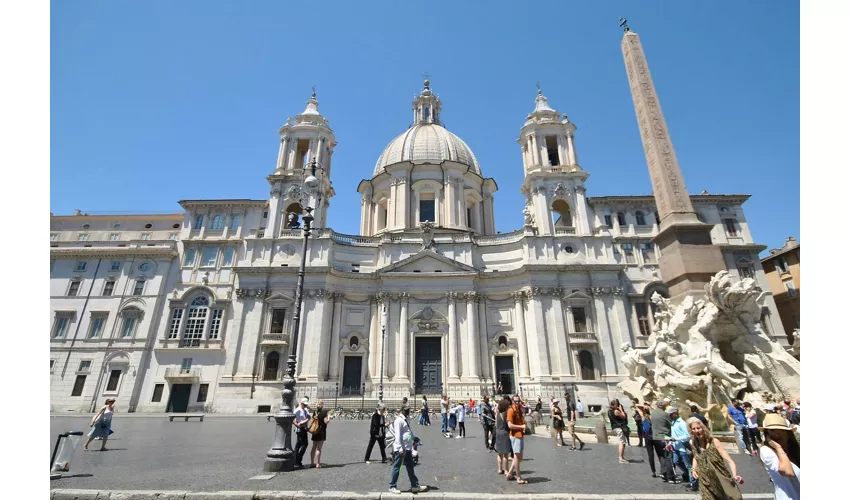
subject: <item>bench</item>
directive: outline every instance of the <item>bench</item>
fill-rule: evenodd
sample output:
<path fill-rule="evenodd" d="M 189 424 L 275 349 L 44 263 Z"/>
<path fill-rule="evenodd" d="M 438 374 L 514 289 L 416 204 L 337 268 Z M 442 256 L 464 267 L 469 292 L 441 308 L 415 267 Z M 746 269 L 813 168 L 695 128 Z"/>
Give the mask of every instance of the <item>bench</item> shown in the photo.
<path fill-rule="evenodd" d="M 168 421 L 173 422 L 175 418 L 181 418 L 185 419 L 184 421 L 188 422 L 190 418 L 198 418 L 201 423 L 204 419 L 204 414 L 171 414 Z"/>

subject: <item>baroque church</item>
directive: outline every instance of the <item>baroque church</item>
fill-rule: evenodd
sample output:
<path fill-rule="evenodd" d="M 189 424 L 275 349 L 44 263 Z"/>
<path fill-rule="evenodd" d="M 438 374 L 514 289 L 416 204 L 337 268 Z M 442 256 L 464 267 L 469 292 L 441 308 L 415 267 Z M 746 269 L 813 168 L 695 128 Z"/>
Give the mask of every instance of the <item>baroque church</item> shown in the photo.
<path fill-rule="evenodd" d="M 182 200 L 183 212 L 167 215 L 51 215 L 51 411 L 89 412 L 111 396 L 122 409 L 141 412 L 264 412 L 278 408 L 291 337 L 297 276 L 302 254 L 302 232 L 287 226 L 287 214 L 313 207 L 314 231 L 306 246 L 306 268 L 297 352 L 296 394 L 314 399 L 376 398 L 381 379 L 386 398 L 445 394 L 459 399 L 497 392 L 537 395 L 572 393 L 592 409 L 622 395 L 616 384 L 628 376 L 621 361 L 623 345 L 643 346 L 653 327 L 651 294 L 667 295 L 653 238 L 658 232 L 658 217 L 652 195 L 587 197 L 588 171 L 579 163 L 575 139 L 576 125 L 552 108 L 540 90 L 519 131 L 517 162 L 523 167 L 524 226 L 510 233 L 496 233 L 493 202 L 498 187 L 464 141 L 442 125 L 442 103 L 427 81 L 412 103 L 413 124 L 384 148 L 371 174 L 356 187 L 361 196 L 360 235 L 341 234 L 327 227 L 336 141 L 314 93 L 301 113 L 281 127 L 279 152 L 267 199 Z M 742 208 L 749 195 L 704 193 L 690 196 L 700 221 L 713 225 L 711 236 L 732 276 L 753 278 L 768 289 L 758 255 L 765 247 L 754 243 Z M 772 296 L 766 297 L 762 324 L 773 339 L 788 345 Z M 305 186 L 304 177 L 314 160 L 318 182 Z"/>

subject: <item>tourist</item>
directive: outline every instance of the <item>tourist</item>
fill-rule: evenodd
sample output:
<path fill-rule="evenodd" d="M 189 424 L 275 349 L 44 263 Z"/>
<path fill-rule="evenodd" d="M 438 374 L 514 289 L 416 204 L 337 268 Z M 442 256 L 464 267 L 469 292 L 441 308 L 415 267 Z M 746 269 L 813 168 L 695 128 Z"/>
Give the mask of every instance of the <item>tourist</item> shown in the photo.
<path fill-rule="evenodd" d="M 634 411 L 633 416 L 635 423 L 637 431 L 639 442 L 638 446 L 643 448 L 644 444 L 644 436 L 642 423 L 644 416 L 641 406 L 637 398 L 632 398 L 632 406 Z"/>
<path fill-rule="evenodd" d="M 652 476 L 654 478 L 658 477 L 656 471 L 654 447 L 652 441 L 652 428 L 650 415 L 651 413 L 651 408 L 650 404 L 645 402 L 640 408 L 643 414 L 642 427 L 645 439 L 644 440 L 648 458 L 648 462 L 651 470 Z"/>
<path fill-rule="evenodd" d="M 370 437 L 364 460 L 366 464 L 370 464 L 372 450 L 377 441 L 382 458 L 381 463 L 385 464 L 387 460 L 386 453 L 385 430 L 386 432 L 385 409 L 385 404 L 379 403 L 371 418 L 370 427 Z"/>
<path fill-rule="evenodd" d="M 687 421 L 689 432 L 691 436 L 691 445 L 694 455 L 691 474 L 698 480 L 701 500 L 739 500 L 743 498 L 738 485 L 743 483 L 743 479 L 738 475 L 736 465 L 724 448 L 719 440 L 713 437 L 708 427 L 697 418 L 693 417 Z"/>
<path fill-rule="evenodd" d="M 773 404 L 769 404 L 764 406 L 763 410 L 766 415 L 769 414 L 776 414 L 782 416 L 777 409 L 777 405 Z M 788 425 L 788 426 L 792 426 L 790 422 L 787 418 L 783 417 L 782 417 Z"/>
<path fill-rule="evenodd" d="M 485 442 L 485 447 L 490 453 L 494 452 L 495 440 L 495 422 L 496 420 L 494 412 L 490 405 L 489 396 L 485 395 L 479 409 Z"/>
<path fill-rule="evenodd" d="M 624 464 L 630 463 L 625 458 L 624 454 L 627 441 L 626 433 L 623 427 L 627 426 L 626 414 L 618 399 L 612 399 L 610 403 L 610 408 L 608 412 L 608 415 L 611 427 L 618 439 L 618 447 L 619 463 Z"/>
<path fill-rule="evenodd" d="M 88 438 L 84 445 L 84 449 L 88 450 L 89 443 L 96 438 L 102 439 L 100 451 L 108 451 L 106 445 L 108 438 L 113 432 L 111 429 L 112 418 L 115 410 L 114 408 L 115 398 L 106 398 L 105 403 L 93 417 L 90 424 L 91 430 L 87 433 Z"/>
<path fill-rule="evenodd" d="M 580 398 L 577 398 L 576 406 L 576 410 L 578 413 L 578 418 L 584 418 L 584 408 L 583 404 L 580 400 Z"/>
<path fill-rule="evenodd" d="M 423 394 L 422 399 L 419 422 L 420 425 L 430 425 L 430 418 L 427 400 L 427 397 Z"/>
<path fill-rule="evenodd" d="M 405 418 L 409 420 L 410 416 L 410 407 L 408 403 L 408 399 L 407 397 L 403 397 L 402 402 L 402 413 L 404 414 Z"/>
<path fill-rule="evenodd" d="M 797 398 L 796 401 L 795 406 L 793 409 L 789 418 L 789 420 L 794 426 L 799 426 L 800 422 L 800 398 Z"/>
<path fill-rule="evenodd" d="M 295 448 L 296 460 L 295 469 L 303 469 L 303 456 L 308 447 L 308 433 L 307 426 L 310 419 L 309 406 L 309 399 L 303 398 L 294 412 L 295 416 L 294 421 L 296 437 L 296 446 Z"/>
<path fill-rule="evenodd" d="M 775 488 L 775 499 L 780 500 L 800 500 L 800 448 L 793 431 L 780 415 L 767 415 L 763 421 L 764 443 L 760 449 L 760 457 L 766 468 Z"/>
<path fill-rule="evenodd" d="M 411 484 L 411 492 L 417 493 L 427 491 L 428 487 L 425 485 L 420 485 L 419 481 L 414 472 L 413 449 L 414 438 L 409 426 L 408 420 L 404 416 L 402 408 L 399 408 L 394 421 L 392 425 L 393 429 L 393 463 L 391 471 L 390 485 L 390 493 L 399 494 L 402 492 L 397 489 L 397 483 L 402 463 L 405 467 Z"/>
<path fill-rule="evenodd" d="M 514 455 L 510 468 L 506 474 L 506 478 L 509 482 L 515 475 L 517 484 L 528 484 L 528 481 L 521 478 L 520 465 L 523 456 L 524 434 L 526 427 L 522 404 L 519 395 L 513 395 L 513 404 L 507 411 L 507 423 L 510 430 L 510 436 L 511 448 Z"/>
<path fill-rule="evenodd" d="M 447 438 L 451 438 L 454 437 L 454 433 L 457 426 L 457 415 L 456 411 L 458 406 L 456 402 L 452 402 L 449 409 L 447 410 L 448 414 L 448 431 L 446 435 Z"/>
<path fill-rule="evenodd" d="M 727 410 L 728 415 L 732 419 L 734 423 L 736 439 L 739 446 L 744 453 L 750 454 L 747 443 L 745 439 L 745 434 L 747 431 L 747 423 L 743 408 L 741 406 L 741 402 L 737 399 L 733 399 Z"/>
<path fill-rule="evenodd" d="M 509 469 L 509 457 L 512 450 L 510 436 L 511 438 L 510 430 L 507 423 L 507 412 L 510 407 L 510 402 L 503 399 L 498 402 L 497 410 L 495 413 L 495 431 L 493 444 L 497 457 L 497 474 L 506 474 Z"/>
<path fill-rule="evenodd" d="M 669 404 L 663 400 L 656 403 L 656 409 L 651 410 L 650 414 L 650 418 L 652 430 L 651 440 L 654 452 L 659 460 L 661 468 L 661 478 L 663 482 L 671 482 L 675 484 L 680 483 L 675 477 L 672 467 L 671 459 L 666 449 L 665 439 L 671 435 L 671 431 L 672 421 L 669 414 L 664 410 Z"/>
<path fill-rule="evenodd" d="M 680 416 L 677 408 L 671 407 L 666 410 L 672 421 L 671 430 L 671 437 L 669 440 L 671 447 L 672 463 L 674 467 L 678 466 L 683 473 L 682 478 L 683 481 L 689 482 L 689 488 L 693 491 L 697 491 L 697 483 L 692 474 L 692 462 L 689 442 L 690 438 L 686 422 Z"/>
<path fill-rule="evenodd" d="M 463 404 L 458 404 L 455 410 L 458 432 L 457 438 L 460 439 L 465 437 L 465 422 L 466 408 Z"/>
<path fill-rule="evenodd" d="M 747 436 L 749 441 L 748 443 L 751 447 L 752 455 L 757 456 L 759 452 L 758 447 L 762 440 L 758 427 L 758 414 L 749 402 L 745 402 L 743 406 L 745 412 L 745 416 L 747 420 Z"/>
<path fill-rule="evenodd" d="M 440 403 L 441 425 L 441 431 L 444 436 L 448 436 L 448 416 L 449 400 L 448 396 L 443 396 Z"/>
<path fill-rule="evenodd" d="M 564 417 L 565 422 L 568 433 L 571 435 L 572 441 L 571 451 L 575 451 L 577 442 L 579 446 L 577 450 L 582 450 L 584 447 L 584 443 L 577 435 L 575 431 L 576 416 L 577 412 L 575 406 L 571 403 L 569 394 L 565 394 L 565 401 L 563 411 L 565 412 Z"/>
<path fill-rule="evenodd" d="M 317 432 L 313 433 L 312 439 L 311 462 L 311 466 L 317 468 L 321 468 L 320 457 L 323 444 L 326 439 L 326 435 L 327 425 L 330 420 L 327 412 L 324 408 L 323 400 L 319 399 L 316 405 L 316 411 L 313 418 L 315 418 L 318 422 L 318 428 Z"/>
<path fill-rule="evenodd" d="M 552 421 L 553 433 L 556 447 L 561 447 L 564 443 L 562 432 L 565 427 L 562 410 L 559 407 L 559 400 L 553 400 L 552 417 Z"/>
<path fill-rule="evenodd" d="M 703 414 L 699 412 L 699 407 L 696 405 L 691 405 L 690 409 L 691 413 L 689 418 L 698 418 L 705 426 L 709 425 L 707 420 Z"/>

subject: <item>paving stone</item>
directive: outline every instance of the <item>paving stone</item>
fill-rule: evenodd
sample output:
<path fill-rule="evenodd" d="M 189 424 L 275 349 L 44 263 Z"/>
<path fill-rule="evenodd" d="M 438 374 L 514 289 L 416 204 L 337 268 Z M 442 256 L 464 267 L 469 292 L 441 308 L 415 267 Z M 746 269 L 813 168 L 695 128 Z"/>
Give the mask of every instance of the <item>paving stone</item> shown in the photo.
<path fill-rule="evenodd" d="M 381 493 L 377 492 L 362 493 L 350 492 L 343 492 L 339 500 L 380 500 Z M 297 500 L 296 498 L 292 500 Z"/>
<path fill-rule="evenodd" d="M 290 491 L 257 491 L 255 493 L 254 500 L 291 500 L 299 498 L 296 496 L 298 492 Z"/>
<path fill-rule="evenodd" d="M 338 500 L 342 497 L 342 492 L 336 491 L 303 490 L 305 491 L 298 491 L 296 496 L 300 499 L 311 500 Z"/>
<path fill-rule="evenodd" d="M 70 490 L 64 489 L 56 489 L 52 498 L 52 500 L 97 500 L 99 494 L 101 499 L 108 498 L 108 492 L 100 492 L 99 490 L 89 489 Z"/>

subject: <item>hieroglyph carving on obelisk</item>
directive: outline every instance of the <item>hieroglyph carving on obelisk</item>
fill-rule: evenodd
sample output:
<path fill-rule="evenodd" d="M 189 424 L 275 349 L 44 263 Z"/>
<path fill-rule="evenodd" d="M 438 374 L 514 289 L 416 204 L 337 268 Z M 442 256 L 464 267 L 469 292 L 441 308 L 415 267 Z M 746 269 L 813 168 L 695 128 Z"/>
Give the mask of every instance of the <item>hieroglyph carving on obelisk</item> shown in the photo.
<path fill-rule="evenodd" d="M 663 226 L 678 221 L 696 222 L 695 215 L 672 144 L 638 34 L 627 30 L 621 43 L 628 77 L 654 193 L 660 218 Z"/>

